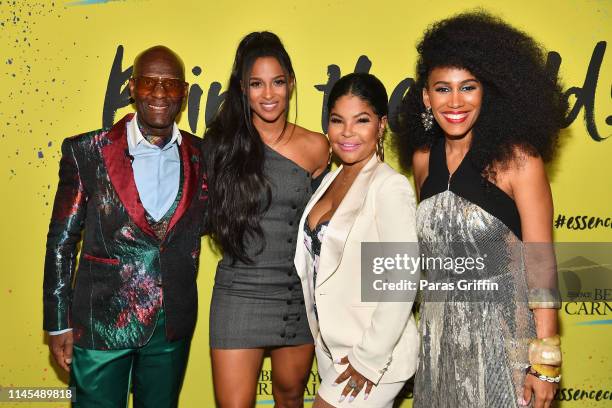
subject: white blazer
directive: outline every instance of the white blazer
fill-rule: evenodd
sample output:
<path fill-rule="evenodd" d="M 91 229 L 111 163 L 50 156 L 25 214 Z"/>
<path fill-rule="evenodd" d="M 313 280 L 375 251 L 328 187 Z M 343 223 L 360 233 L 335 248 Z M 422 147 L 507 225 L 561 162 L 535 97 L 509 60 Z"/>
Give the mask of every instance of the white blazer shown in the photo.
<path fill-rule="evenodd" d="M 341 170 L 342 166 L 327 175 L 308 203 L 300 222 L 295 259 L 295 266 L 301 279 L 309 324 L 317 347 L 321 348 L 333 360 L 348 356 L 351 365 L 361 374 L 376 384 L 404 381 L 410 378 L 416 371 L 418 348 L 418 336 L 414 317 L 411 312 L 413 302 L 361 302 L 361 254 L 361 242 L 416 242 L 416 203 L 414 191 L 408 180 L 385 163 L 378 162 L 375 154 L 362 169 L 332 217 L 323 238 L 317 274 L 317 287 L 313 288 L 312 258 L 304 244 L 304 224 L 312 208 L 319 200 Z M 313 294 L 316 298 L 319 321 L 314 315 Z M 347 366 L 335 365 L 338 372 L 342 372 Z"/>

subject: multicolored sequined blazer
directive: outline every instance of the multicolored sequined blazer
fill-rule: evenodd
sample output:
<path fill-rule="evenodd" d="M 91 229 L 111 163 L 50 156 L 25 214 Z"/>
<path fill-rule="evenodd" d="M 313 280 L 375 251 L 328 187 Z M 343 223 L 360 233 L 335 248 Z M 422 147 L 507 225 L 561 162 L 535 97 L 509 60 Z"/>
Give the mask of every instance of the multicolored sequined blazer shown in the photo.
<path fill-rule="evenodd" d="M 51 332 L 73 327 L 74 341 L 80 347 L 92 349 L 115 349 L 132 348 L 145 345 L 155 329 L 157 315 L 163 304 L 166 317 L 166 336 L 170 341 L 190 336 L 194 329 L 197 311 L 196 278 L 206 197 L 206 188 L 202 174 L 201 139 L 182 130 L 182 141 L 179 147 L 182 172 L 180 196 L 163 236 L 159 237 L 147 220 L 146 212 L 139 198 L 128 151 L 126 124 L 133 117 L 129 114 L 112 127 L 68 138 L 63 142 L 58 185 L 47 241 L 44 280 L 44 329 Z M 76 267 L 78 245 L 82 240 L 79 261 Z"/>

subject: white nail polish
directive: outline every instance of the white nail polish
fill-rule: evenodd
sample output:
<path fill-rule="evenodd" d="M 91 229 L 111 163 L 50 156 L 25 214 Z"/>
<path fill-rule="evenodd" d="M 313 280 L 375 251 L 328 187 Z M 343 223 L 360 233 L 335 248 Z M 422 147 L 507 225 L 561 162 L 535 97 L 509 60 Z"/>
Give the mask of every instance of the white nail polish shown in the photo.
<path fill-rule="evenodd" d="M 341 395 L 341 396 L 338 401 L 340 403 L 342 403 L 344 401 L 345 397 L 345 395 Z"/>
<path fill-rule="evenodd" d="M 335 387 L 339 384 L 335 382 L 334 382 L 330 385 L 332 385 L 332 387 Z"/>
<path fill-rule="evenodd" d="M 341 360 L 342 359 L 336 358 L 333 360 L 334 365 L 335 364 L 340 364 Z"/>
<path fill-rule="evenodd" d="M 352 403 L 354 400 L 355 398 L 352 394 L 349 398 L 349 401 L 347 402 Z"/>
<path fill-rule="evenodd" d="M 364 395 L 364 400 L 367 400 L 369 395 L 370 394 L 366 393 Z"/>

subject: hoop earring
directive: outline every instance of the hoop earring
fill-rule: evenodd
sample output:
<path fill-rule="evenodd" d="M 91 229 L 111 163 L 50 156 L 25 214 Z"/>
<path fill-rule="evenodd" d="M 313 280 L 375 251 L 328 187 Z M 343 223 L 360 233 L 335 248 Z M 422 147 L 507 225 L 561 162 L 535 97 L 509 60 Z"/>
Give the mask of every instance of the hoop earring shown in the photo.
<path fill-rule="evenodd" d="M 431 107 L 427 107 L 425 111 L 421 113 L 421 121 L 424 128 L 426 132 L 432 129 L 433 125 L 434 116 L 433 116 Z"/>
<path fill-rule="evenodd" d="M 381 134 L 376 143 L 376 153 L 377 157 L 380 162 L 384 162 L 384 136 L 385 135 Z"/>

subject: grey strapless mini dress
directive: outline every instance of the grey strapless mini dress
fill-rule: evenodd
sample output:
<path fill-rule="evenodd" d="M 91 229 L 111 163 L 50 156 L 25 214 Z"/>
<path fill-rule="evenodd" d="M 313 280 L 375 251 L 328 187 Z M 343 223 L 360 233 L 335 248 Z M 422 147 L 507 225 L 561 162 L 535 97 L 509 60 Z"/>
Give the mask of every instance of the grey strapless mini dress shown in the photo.
<path fill-rule="evenodd" d="M 249 265 L 225 255 L 217 267 L 210 311 L 210 347 L 221 349 L 258 348 L 289 346 L 314 343 L 308 324 L 301 283 L 294 266 L 294 258 L 299 221 L 306 205 L 313 191 L 311 174 L 292 161 L 266 146 L 264 172 L 271 185 L 271 204 L 260 220 L 265 240 L 264 246 L 259 240 L 247 243 L 247 251 L 254 263 Z"/>

